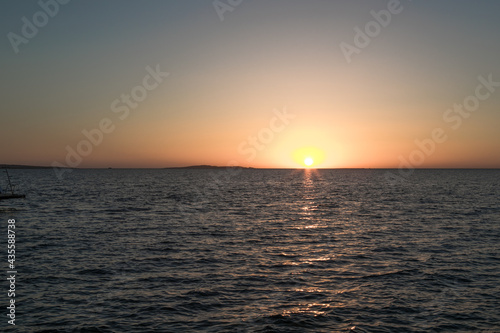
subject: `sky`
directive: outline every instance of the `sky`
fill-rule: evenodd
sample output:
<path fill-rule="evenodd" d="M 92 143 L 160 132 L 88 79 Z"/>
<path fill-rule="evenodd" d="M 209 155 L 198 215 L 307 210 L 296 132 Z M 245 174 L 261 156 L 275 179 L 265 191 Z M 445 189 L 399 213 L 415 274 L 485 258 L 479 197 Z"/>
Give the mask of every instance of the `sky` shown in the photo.
<path fill-rule="evenodd" d="M 1 120 L 0 125 L 0 164 L 19 164 L 80 167 L 168 167 L 203 164 L 279 168 L 301 168 L 307 166 L 322 168 L 396 168 L 400 167 L 459 168 L 500 168 L 500 19 L 500 1 L 435 0 L 343 1 L 309 0 L 187 0 L 109 1 L 58 0 L 25 1 L 3 0 L 0 5 Z"/>

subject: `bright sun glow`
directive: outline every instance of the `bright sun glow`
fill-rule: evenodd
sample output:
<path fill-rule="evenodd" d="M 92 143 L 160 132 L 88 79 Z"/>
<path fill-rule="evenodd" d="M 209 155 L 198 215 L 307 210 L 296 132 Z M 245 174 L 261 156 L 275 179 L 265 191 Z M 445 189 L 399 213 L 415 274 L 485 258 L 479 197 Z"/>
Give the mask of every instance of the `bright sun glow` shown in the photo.
<path fill-rule="evenodd" d="M 303 167 L 321 167 L 325 157 L 324 153 L 322 150 L 312 146 L 306 146 L 298 149 L 293 152 L 293 158 L 297 164 Z"/>

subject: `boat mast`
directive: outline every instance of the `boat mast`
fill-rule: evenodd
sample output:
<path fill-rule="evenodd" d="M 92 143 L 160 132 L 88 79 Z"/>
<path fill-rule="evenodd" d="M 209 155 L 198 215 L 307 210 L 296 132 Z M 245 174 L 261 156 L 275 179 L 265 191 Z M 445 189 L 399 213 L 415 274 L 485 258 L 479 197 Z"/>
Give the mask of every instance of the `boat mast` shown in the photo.
<path fill-rule="evenodd" d="M 9 185 L 11 192 L 12 196 L 14 193 L 13 188 L 11 183 L 10 176 L 8 173 L 7 167 L 6 169 L 5 167 L 5 172 L 6 172 Z"/>

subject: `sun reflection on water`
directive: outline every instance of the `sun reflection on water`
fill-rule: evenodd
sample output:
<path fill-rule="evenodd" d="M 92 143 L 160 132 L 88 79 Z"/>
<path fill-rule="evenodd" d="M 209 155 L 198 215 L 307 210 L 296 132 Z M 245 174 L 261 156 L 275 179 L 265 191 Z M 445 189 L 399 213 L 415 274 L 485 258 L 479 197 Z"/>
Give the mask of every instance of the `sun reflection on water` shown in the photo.
<path fill-rule="evenodd" d="M 282 316 L 291 316 L 297 314 L 305 314 L 312 315 L 316 317 L 317 316 L 325 315 L 327 310 L 330 308 L 330 304 L 322 303 L 306 303 L 289 310 L 285 310 L 282 312 Z"/>
<path fill-rule="evenodd" d="M 307 225 L 301 225 L 298 229 L 304 229 L 317 228 L 321 226 L 318 223 L 317 213 L 319 208 L 317 203 L 318 201 L 318 197 L 317 190 L 315 186 L 315 181 L 319 176 L 318 171 L 313 169 L 304 169 L 303 178 L 303 184 L 302 199 L 300 202 L 300 208 L 299 213 L 302 221 L 306 221 Z"/>

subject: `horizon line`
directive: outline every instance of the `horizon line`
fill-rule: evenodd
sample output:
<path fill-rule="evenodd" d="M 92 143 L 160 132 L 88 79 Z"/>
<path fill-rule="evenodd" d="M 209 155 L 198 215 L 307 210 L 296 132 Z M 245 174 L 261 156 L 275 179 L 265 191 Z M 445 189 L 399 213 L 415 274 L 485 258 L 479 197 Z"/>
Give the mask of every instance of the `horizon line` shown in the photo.
<path fill-rule="evenodd" d="M 61 169 L 83 170 L 98 169 L 108 170 L 111 169 L 155 169 L 159 170 L 172 169 L 232 169 L 236 168 L 243 169 L 270 170 L 396 170 L 400 169 L 417 170 L 499 170 L 500 167 L 418 167 L 412 168 L 390 167 L 257 167 L 235 166 L 228 166 L 208 165 L 203 164 L 199 165 L 176 166 L 158 167 L 61 167 Z M 15 169 L 53 169 L 53 166 L 14 164 L 0 164 L 0 168 Z"/>

